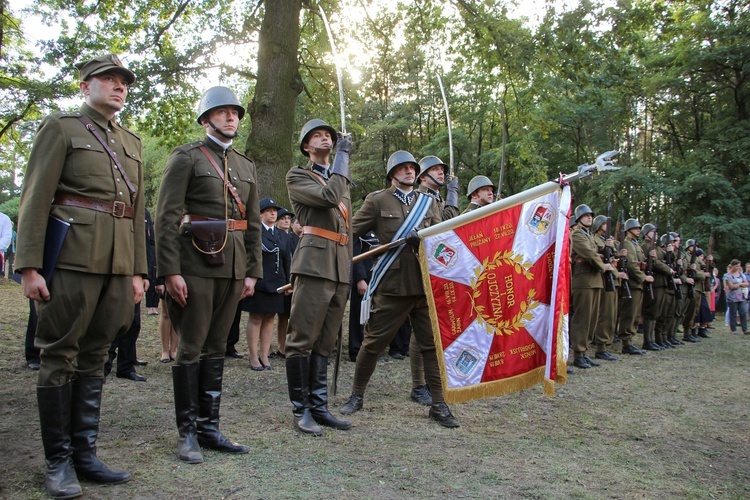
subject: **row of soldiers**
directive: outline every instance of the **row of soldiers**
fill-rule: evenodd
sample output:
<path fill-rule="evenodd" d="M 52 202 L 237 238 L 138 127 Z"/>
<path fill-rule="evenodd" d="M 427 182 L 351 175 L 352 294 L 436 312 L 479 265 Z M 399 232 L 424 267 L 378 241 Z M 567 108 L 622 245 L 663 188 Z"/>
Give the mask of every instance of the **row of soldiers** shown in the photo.
<path fill-rule="evenodd" d="M 622 343 L 622 354 L 642 355 L 649 351 L 659 351 L 701 341 L 699 337 L 708 338 L 706 328 L 711 319 L 707 299 L 710 292 L 709 282 L 713 258 L 699 249 L 694 239 L 688 239 L 683 246 L 681 234 L 673 231 L 658 236 L 656 225 L 648 223 L 642 226 L 637 218 L 627 219 L 617 240 L 611 237 L 609 217 L 602 215 L 595 216 L 589 205 L 583 204 L 576 207 L 571 223 L 571 256 L 572 260 L 570 342 L 574 357 L 572 365 L 584 370 L 601 364 L 587 355 L 588 347 L 595 346 L 595 359 L 615 362 L 619 358 L 610 352 L 616 335 Z M 640 317 L 642 321 L 643 342 L 640 348 L 634 344 Z M 681 326 L 682 340 L 677 337 Z"/>

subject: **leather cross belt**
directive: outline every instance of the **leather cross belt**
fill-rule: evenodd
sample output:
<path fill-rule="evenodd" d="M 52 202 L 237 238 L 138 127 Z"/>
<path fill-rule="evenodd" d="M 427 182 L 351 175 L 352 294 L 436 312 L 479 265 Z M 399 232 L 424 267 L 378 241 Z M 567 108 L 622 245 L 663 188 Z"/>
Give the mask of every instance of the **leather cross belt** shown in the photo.
<path fill-rule="evenodd" d="M 53 203 L 58 205 L 69 206 L 84 208 L 100 212 L 107 213 L 117 218 L 127 218 L 132 219 L 134 215 L 134 210 L 133 206 L 127 206 L 124 202 L 118 201 L 110 202 L 88 197 L 64 194 L 57 194 L 54 199 Z"/>
<path fill-rule="evenodd" d="M 333 241 L 342 246 L 346 246 L 348 244 L 349 238 L 348 234 L 343 233 L 339 233 L 332 231 L 312 226 L 303 226 L 302 230 L 303 234 L 313 235 L 317 236 Z"/>
<path fill-rule="evenodd" d="M 247 220 L 226 219 L 227 225 L 227 230 L 231 232 L 234 231 L 243 231 L 247 230 Z M 224 219 L 219 219 L 189 214 L 184 214 L 181 220 L 181 224 L 188 224 L 192 221 L 219 221 Z"/>

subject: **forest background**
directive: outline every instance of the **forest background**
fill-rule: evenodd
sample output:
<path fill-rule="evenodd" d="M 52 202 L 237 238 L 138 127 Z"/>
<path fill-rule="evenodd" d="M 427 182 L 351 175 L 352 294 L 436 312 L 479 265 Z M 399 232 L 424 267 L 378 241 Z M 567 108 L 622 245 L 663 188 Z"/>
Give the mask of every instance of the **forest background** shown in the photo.
<path fill-rule="evenodd" d="M 606 213 L 611 200 L 611 217 L 638 217 L 642 223 L 658 221 L 659 231 L 676 230 L 706 248 L 712 230 L 720 263 L 735 257 L 750 261 L 748 230 L 750 135 L 750 4 L 745 0 L 629 0 L 543 5 L 535 18 L 518 16 L 515 2 L 486 0 L 421 0 L 398 2 L 379 0 L 241 0 L 230 2 L 218 0 L 31 0 L 23 4 L 0 0 L 0 210 L 16 219 L 23 173 L 35 132 L 42 117 L 55 110 L 76 108 L 81 101 L 73 64 L 94 54 L 116 52 L 139 77 L 119 118 L 142 137 L 147 207 L 154 209 L 165 161 L 173 146 L 201 138 L 202 130 L 195 122 L 195 110 L 200 93 L 216 83 L 232 87 L 249 110 L 234 146 L 257 162 L 260 194 L 288 202 L 284 179 L 287 169 L 304 161 L 297 148 L 299 128 L 307 120 L 318 116 L 341 128 L 335 65 L 318 6 L 328 12 L 343 66 L 347 131 L 353 134 L 353 200 L 360 200 L 370 191 L 384 187 L 385 161 L 392 152 L 403 148 L 418 157 L 433 153 L 448 162 L 448 131 L 436 75 L 442 75 L 451 113 L 456 174 L 460 177 L 462 196 L 470 178 L 483 173 L 497 183 L 504 164 L 502 193 L 505 197 L 559 176 L 609 150 L 619 149 L 621 170 L 573 185 L 576 203 L 588 203 L 596 213 Z"/>

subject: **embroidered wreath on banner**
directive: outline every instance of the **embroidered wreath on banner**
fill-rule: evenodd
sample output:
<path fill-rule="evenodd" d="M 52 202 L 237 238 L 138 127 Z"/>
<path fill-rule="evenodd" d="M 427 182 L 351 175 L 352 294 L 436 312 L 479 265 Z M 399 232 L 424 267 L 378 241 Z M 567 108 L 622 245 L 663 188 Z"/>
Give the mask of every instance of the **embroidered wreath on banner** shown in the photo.
<path fill-rule="evenodd" d="M 536 292 L 534 288 L 530 289 L 525 300 L 515 303 L 509 310 L 514 313 L 511 319 L 504 319 L 502 314 L 488 313 L 485 305 L 477 304 L 477 300 L 482 296 L 481 288 L 484 282 L 495 275 L 494 270 L 510 267 L 516 274 L 524 276 L 528 281 L 533 281 L 534 276 L 530 269 L 532 264 L 523 262 L 523 256 L 514 254 L 513 250 L 507 250 L 503 252 L 496 252 L 491 261 L 488 256 L 481 265 L 474 269 L 474 275 L 470 283 L 472 290 L 470 297 L 472 310 L 476 312 L 478 322 L 483 326 L 489 335 L 511 335 L 525 326 L 526 322 L 534 318 L 531 313 L 540 303 L 535 300 Z M 506 309 L 507 297 L 503 294 L 505 301 L 502 309 Z"/>

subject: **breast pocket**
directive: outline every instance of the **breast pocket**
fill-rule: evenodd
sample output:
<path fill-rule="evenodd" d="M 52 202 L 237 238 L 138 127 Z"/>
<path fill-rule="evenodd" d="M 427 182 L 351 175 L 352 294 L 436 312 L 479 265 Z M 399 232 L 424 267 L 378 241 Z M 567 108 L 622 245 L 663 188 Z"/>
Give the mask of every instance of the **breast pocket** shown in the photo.
<path fill-rule="evenodd" d="M 396 232 L 401 225 L 402 221 L 402 215 L 400 211 L 390 210 L 381 210 L 380 212 L 381 222 L 386 231 L 387 237 L 392 237 Z"/>
<path fill-rule="evenodd" d="M 91 138 L 83 137 L 75 137 L 71 138 L 71 150 L 69 154 L 68 162 L 76 176 L 111 176 L 111 170 L 109 158 L 102 145 L 91 135 Z"/>
<path fill-rule="evenodd" d="M 138 184 L 139 174 L 142 170 L 142 160 L 139 147 L 133 145 L 128 144 L 123 145 L 124 157 L 120 159 L 122 165 L 125 169 L 127 175 L 130 181 L 135 188 L 138 189 Z"/>

